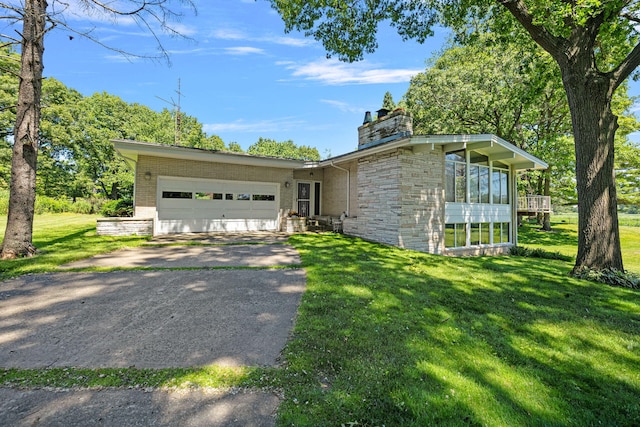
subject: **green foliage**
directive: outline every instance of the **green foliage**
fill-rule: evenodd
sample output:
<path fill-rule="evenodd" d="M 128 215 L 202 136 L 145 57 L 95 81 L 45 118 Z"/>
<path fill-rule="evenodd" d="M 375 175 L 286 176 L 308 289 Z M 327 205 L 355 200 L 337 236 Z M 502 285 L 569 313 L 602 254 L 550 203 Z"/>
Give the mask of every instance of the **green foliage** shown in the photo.
<path fill-rule="evenodd" d="M 118 199 L 116 200 L 110 200 L 104 203 L 100 211 L 101 214 L 106 217 L 133 217 L 133 201 L 130 199 Z"/>
<path fill-rule="evenodd" d="M 640 289 L 640 276 L 634 274 L 629 272 L 624 272 L 611 269 L 595 270 L 583 267 L 573 272 L 574 277 L 591 281 L 608 284 L 608 285 L 634 289 Z"/>
<path fill-rule="evenodd" d="M 552 252 L 545 250 L 541 248 L 530 248 L 523 246 L 513 246 L 510 250 L 510 255 L 516 256 L 536 258 L 567 261 L 572 261 L 573 257 L 561 254 L 560 252 Z"/>
<path fill-rule="evenodd" d="M 239 153 L 243 153 L 244 151 L 238 142 L 230 142 L 228 145 L 228 151 L 233 152 Z"/>
<path fill-rule="evenodd" d="M 301 160 L 320 160 L 320 155 L 317 149 L 307 146 L 298 146 L 290 140 L 281 142 L 276 141 L 271 139 L 267 139 L 260 137 L 258 141 L 249 147 L 247 151 L 248 154 L 281 158 Z"/>
<path fill-rule="evenodd" d="M 396 104 L 393 99 L 392 94 L 388 91 L 386 91 L 384 96 L 382 106 L 383 109 L 386 109 L 390 111 L 394 110 L 396 108 Z"/>

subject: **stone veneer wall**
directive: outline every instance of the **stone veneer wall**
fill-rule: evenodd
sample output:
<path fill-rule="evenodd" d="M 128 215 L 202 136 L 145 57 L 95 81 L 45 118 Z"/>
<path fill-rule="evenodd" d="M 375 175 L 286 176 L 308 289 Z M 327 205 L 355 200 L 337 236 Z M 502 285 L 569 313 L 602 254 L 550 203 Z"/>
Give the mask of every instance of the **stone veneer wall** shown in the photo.
<path fill-rule="evenodd" d="M 399 149 L 391 152 L 377 154 L 360 159 L 358 166 L 358 205 L 359 213 L 357 218 L 348 218 L 343 225 L 344 233 L 379 242 L 410 249 L 439 254 L 444 252 L 444 157 L 441 149 L 437 147 L 432 151 L 430 146 Z"/>
<path fill-rule="evenodd" d="M 288 188 L 284 187 L 285 182 L 293 183 L 293 173 L 290 169 L 250 166 L 164 158 L 148 156 L 140 156 L 136 167 L 135 208 L 135 217 L 154 217 L 156 212 L 157 182 L 157 176 L 166 176 L 208 179 L 231 180 L 251 182 L 269 182 L 280 183 L 280 209 L 287 212 L 293 205 L 294 184 Z M 144 175 L 149 170 L 152 174 L 151 179 L 145 179 Z"/>
<path fill-rule="evenodd" d="M 125 218 L 116 217 L 112 218 L 97 218 L 97 235 L 116 236 L 130 236 L 134 235 L 143 236 L 153 235 L 153 228 L 154 222 L 153 218 L 135 218 L 127 217 Z"/>
<path fill-rule="evenodd" d="M 444 155 L 440 146 L 432 150 L 430 146 L 415 146 L 413 153 L 406 153 L 402 158 L 401 192 L 402 202 L 402 213 L 399 237 L 401 247 L 407 248 L 429 253 L 442 254 L 444 250 L 444 220 L 445 206 L 444 183 Z"/>
<path fill-rule="evenodd" d="M 357 192 L 358 200 L 358 213 L 357 218 L 351 218 L 343 224 L 344 233 L 383 243 L 399 246 L 400 242 L 398 232 L 400 226 L 402 209 L 402 201 L 400 184 L 401 170 L 401 154 L 403 150 L 393 150 L 395 151 L 376 154 L 359 159 L 357 177 L 358 188 Z"/>

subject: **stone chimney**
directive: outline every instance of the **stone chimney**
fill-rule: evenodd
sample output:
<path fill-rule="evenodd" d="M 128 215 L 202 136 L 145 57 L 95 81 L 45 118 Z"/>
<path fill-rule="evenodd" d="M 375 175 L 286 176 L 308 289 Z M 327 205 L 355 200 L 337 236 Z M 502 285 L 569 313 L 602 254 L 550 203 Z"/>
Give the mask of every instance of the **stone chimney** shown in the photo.
<path fill-rule="evenodd" d="M 358 128 L 358 150 L 402 138 L 411 136 L 413 132 L 411 115 L 403 109 L 399 108 L 390 113 L 386 110 L 379 110 L 377 119 L 369 122 L 371 116 L 370 113 L 365 115 L 365 123 Z"/>

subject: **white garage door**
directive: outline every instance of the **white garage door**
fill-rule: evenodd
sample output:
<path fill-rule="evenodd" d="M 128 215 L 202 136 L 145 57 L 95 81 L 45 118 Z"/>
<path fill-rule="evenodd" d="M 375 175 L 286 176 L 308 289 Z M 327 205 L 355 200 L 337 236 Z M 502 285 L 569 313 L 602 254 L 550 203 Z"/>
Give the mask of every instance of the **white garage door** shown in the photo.
<path fill-rule="evenodd" d="M 191 179 L 168 177 L 158 177 L 156 234 L 195 232 L 229 232 L 277 230 L 277 224 L 279 200 L 279 185 L 275 183 L 265 183 L 230 181 Z"/>

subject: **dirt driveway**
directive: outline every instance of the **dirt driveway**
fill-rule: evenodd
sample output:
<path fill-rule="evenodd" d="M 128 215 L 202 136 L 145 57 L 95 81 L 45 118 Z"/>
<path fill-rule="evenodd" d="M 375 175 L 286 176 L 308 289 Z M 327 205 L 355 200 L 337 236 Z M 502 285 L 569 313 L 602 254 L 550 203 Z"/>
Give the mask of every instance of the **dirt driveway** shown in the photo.
<path fill-rule="evenodd" d="M 254 365 L 276 365 L 291 330 L 306 281 L 304 271 L 295 267 L 300 258 L 292 247 L 270 240 L 264 244 L 259 240 L 246 245 L 204 246 L 154 246 L 125 250 L 68 265 L 70 269 L 94 266 L 124 267 L 129 266 L 153 267 L 153 270 L 129 270 L 105 272 L 67 272 L 31 275 L 0 283 L 0 368 L 98 367 L 126 367 L 153 368 L 203 366 L 213 364 L 229 366 Z M 123 399 L 133 402 L 131 417 L 142 417 L 139 425 L 270 425 L 279 400 L 268 393 L 230 395 L 203 391 L 195 395 L 182 392 L 187 397 L 186 401 L 156 390 L 157 399 L 123 390 L 97 391 L 77 391 L 39 397 L 35 390 L 25 391 L 0 389 L 3 399 L 0 409 L 0 425 L 30 425 L 34 418 L 25 414 L 40 414 L 39 425 L 53 425 L 62 420 L 69 426 L 75 412 L 79 425 L 95 423 L 92 413 L 83 413 L 79 406 L 88 392 L 96 402 L 111 395 L 112 403 Z M 123 408 L 100 403 L 102 425 L 117 425 Z M 179 413 L 190 413 L 190 423 L 174 423 Z M 277 265 L 288 268 L 233 269 L 249 265 L 262 267 Z M 35 396 L 33 406 L 24 407 L 30 396 Z M 181 405 L 146 403 L 181 401 Z M 188 269 L 172 270 L 166 267 L 192 267 Z M 247 400 L 254 409 L 247 411 Z M 22 410 L 24 417 L 15 418 Z M 59 399 L 65 395 L 66 404 Z"/>

